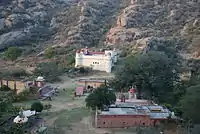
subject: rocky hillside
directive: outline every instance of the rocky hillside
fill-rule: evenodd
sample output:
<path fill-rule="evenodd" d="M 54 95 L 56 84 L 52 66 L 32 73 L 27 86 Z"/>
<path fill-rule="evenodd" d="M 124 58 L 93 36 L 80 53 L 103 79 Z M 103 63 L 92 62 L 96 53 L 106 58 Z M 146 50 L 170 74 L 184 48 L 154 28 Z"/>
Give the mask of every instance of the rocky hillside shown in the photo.
<path fill-rule="evenodd" d="M 199 54 L 200 40 L 200 1 L 198 0 L 140 0 L 132 0 L 129 5 L 124 9 L 120 15 L 119 15 L 114 27 L 109 30 L 105 39 L 105 43 L 109 45 L 132 45 L 136 48 L 142 49 L 146 46 L 146 42 L 153 37 L 162 38 L 166 38 L 177 37 L 180 39 L 185 39 L 187 44 L 186 49 L 192 51 L 192 52 L 197 51 Z"/>
<path fill-rule="evenodd" d="M 65 11 L 62 12 L 55 17 L 56 22 L 61 22 L 58 27 L 59 31 L 56 35 L 54 40 L 55 44 L 62 46 L 71 45 L 93 46 L 94 46 L 98 44 L 101 37 L 109 27 L 112 23 L 113 17 L 113 15 L 117 12 L 120 5 L 120 0 L 88 0 L 84 1 L 80 1 L 77 5 L 72 6 Z"/>
<path fill-rule="evenodd" d="M 30 45 L 34 43 L 46 40 L 49 37 L 53 34 L 53 20 L 52 18 L 55 12 L 57 12 L 57 9 L 65 7 L 71 4 L 70 0 L 0 0 L 0 48 L 9 47 L 7 46 L 14 45 L 21 46 L 26 45 Z"/>
<path fill-rule="evenodd" d="M 0 3 L 0 22 L 0 48 L 7 47 L 11 45 L 15 45 L 20 46 L 36 44 L 43 44 L 39 47 L 41 47 L 46 44 L 50 45 L 59 46 L 75 45 L 92 46 L 97 45 L 102 35 L 106 32 L 105 30 L 109 28 L 113 15 L 118 11 L 120 4 L 120 0 L 8 0 L 1 0 Z"/>
<path fill-rule="evenodd" d="M 120 0 L 0 0 L 0 47 L 1 49 L 12 45 L 38 47 L 40 51 L 45 49 L 47 45 L 54 46 L 59 46 L 63 47 L 68 46 L 96 46 L 104 44 L 105 45 L 113 45 L 116 47 L 120 47 L 126 45 L 130 45 L 138 49 L 142 49 L 146 46 L 146 42 L 153 37 L 160 38 L 166 38 L 177 37 L 180 39 L 185 39 L 187 44 L 186 48 L 191 51 L 190 53 L 195 51 L 200 52 L 197 48 L 199 48 L 200 32 L 200 0 Z"/>

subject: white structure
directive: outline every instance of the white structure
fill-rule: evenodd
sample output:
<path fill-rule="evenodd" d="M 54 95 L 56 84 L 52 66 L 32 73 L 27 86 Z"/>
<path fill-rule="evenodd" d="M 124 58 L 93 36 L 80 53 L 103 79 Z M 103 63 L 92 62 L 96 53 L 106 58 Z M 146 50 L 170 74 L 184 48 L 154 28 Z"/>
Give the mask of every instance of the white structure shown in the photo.
<path fill-rule="evenodd" d="M 17 116 L 13 121 L 15 123 L 19 124 L 26 123 L 28 120 L 28 118 L 24 116 L 24 117 Z"/>
<path fill-rule="evenodd" d="M 38 76 L 40 77 L 37 77 L 36 81 L 44 81 L 45 80 L 42 76 Z"/>
<path fill-rule="evenodd" d="M 36 114 L 36 111 L 26 110 L 27 111 L 23 111 L 22 113 L 25 117 L 29 117 Z M 19 113 L 20 115 L 20 112 Z"/>
<path fill-rule="evenodd" d="M 13 121 L 15 123 L 21 124 L 22 123 L 26 123 L 28 121 L 28 117 L 29 117 L 36 114 L 36 111 L 33 111 L 29 110 L 25 111 L 21 110 L 23 111 L 19 112 L 19 115 L 16 117 L 15 118 Z"/>
<path fill-rule="evenodd" d="M 117 61 L 117 52 L 114 48 L 114 50 L 107 50 L 104 52 L 90 52 L 86 47 L 85 49 L 79 50 L 76 53 L 75 63 L 75 67 L 79 67 L 81 66 L 86 67 L 90 67 L 94 70 L 105 71 L 109 73 L 111 73 L 111 70 L 114 65 Z"/>

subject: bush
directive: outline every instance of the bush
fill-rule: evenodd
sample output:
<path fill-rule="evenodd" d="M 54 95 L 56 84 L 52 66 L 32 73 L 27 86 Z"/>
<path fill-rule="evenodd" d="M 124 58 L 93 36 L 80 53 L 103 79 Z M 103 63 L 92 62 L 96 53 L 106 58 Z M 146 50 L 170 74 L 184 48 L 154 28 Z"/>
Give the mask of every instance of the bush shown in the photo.
<path fill-rule="evenodd" d="M 12 60 L 13 62 L 15 60 L 21 55 L 22 51 L 22 50 L 16 47 L 12 47 L 8 48 L 4 53 L 4 56 L 8 59 Z"/>
<path fill-rule="evenodd" d="M 16 102 L 23 101 L 27 100 L 30 92 L 29 90 L 25 90 L 16 95 L 14 101 Z"/>
<path fill-rule="evenodd" d="M 44 108 L 42 103 L 40 102 L 34 102 L 31 106 L 31 111 L 41 112 Z"/>
<path fill-rule="evenodd" d="M 74 55 L 68 55 L 66 56 L 67 64 L 67 65 L 71 65 L 75 63 L 75 60 Z"/>
<path fill-rule="evenodd" d="M 11 91 L 11 90 L 8 86 L 4 85 L 1 87 L 0 86 L 0 91 Z"/>
<path fill-rule="evenodd" d="M 87 68 L 82 67 L 78 68 L 78 69 L 81 74 L 89 73 L 90 69 L 91 68 L 85 67 Z"/>
<path fill-rule="evenodd" d="M 85 73 L 85 68 L 84 67 L 80 67 L 79 69 L 80 73 Z"/>
<path fill-rule="evenodd" d="M 49 48 L 47 48 L 44 53 L 45 57 L 49 58 L 49 59 L 53 57 L 54 53 L 53 48 L 51 47 Z"/>

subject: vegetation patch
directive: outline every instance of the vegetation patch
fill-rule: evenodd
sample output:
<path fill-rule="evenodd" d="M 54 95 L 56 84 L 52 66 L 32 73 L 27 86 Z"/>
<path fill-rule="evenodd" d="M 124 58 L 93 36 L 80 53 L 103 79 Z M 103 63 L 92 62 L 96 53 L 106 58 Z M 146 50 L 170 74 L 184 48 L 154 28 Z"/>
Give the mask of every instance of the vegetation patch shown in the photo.
<path fill-rule="evenodd" d="M 73 124 L 74 123 L 82 120 L 82 118 L 89 115 L 89 112 L 87 108 L 75 108 L 71 110 L 62 110 L 59 112 L 52 113 L 51 116 L 55 116 L 54 117 L 58 116 L 58 117 L 54 122 L 53 124 L 54 128 L 50 128 L 48 133 L 53 134 L 54 131 L 59 132 L 59 134 L 64 134 L 66 132 L 66 128 L 71 129 L 71 127 Z"/>
<path fill-rule="evenodd" d="M 16 60 L 20 55 L 21 57 L 22 50 L 17 47 L 10 47 L 4 52 L 4 56 L 8 59 L 13 61 Z"/>
<path fill-rule="evenodd" d="M 46 80 L 50 82 L 53 82 L 61 80 L 59 78 L 59 76 L 64 72 L 64 68 L 63 70 L 62 66 L 55 62 L 50 62 L 46 63 L 42 63 L 38 65 L 37 66 L 34 72 L 34 75 L 37 76 L 41 76 L 45 77 Z"/>

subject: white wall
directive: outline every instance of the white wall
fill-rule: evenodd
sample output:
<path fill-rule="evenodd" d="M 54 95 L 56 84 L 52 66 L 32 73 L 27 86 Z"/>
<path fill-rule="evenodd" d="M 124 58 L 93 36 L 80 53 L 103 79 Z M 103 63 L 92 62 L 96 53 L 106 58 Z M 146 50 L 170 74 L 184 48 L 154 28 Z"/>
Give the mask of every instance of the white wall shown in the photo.
<path fill-rule="evenodd" d="M 113 58 L 114 63 L 118 62 L 117 61 L 117 52 L 112 50 L 105 50 L 105 54 L 106 54 L 110 53 L 112 58 Z"/>
<path fill-rule="evenodd" d="M 76 60 L 75 67 L 79 66 L 92 67 L 93 69 L 94 70 L 105 71 L 109 73 L 111 72 L 112 65 L 112 61 L 110 60 L 112 60 L 110 56 L 102 55 L 86 55 L 77 53 L 76 56 Z"/>

